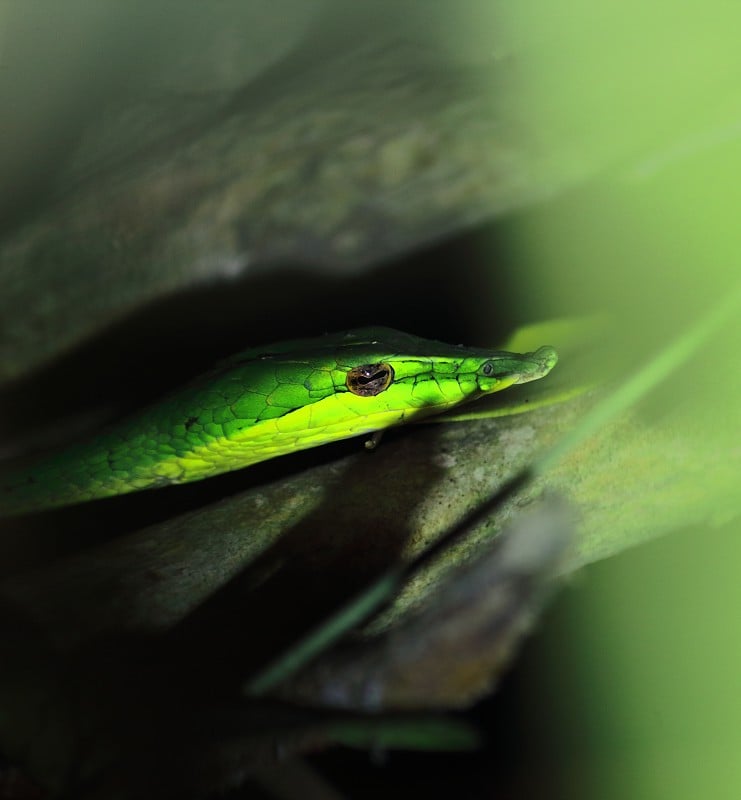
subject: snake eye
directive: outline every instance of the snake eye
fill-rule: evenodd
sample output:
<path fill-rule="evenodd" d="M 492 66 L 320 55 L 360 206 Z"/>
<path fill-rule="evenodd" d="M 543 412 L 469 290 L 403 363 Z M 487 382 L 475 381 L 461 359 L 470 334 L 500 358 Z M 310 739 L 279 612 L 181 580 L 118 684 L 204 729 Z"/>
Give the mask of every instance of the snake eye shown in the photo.
<path fill-rule="evenodd" d="M 388 388 L 394 379 L 394 370 L 389 364 L 383 363 L 356 366 L 349 370 L 346 377 L 346 386 L 351 393 L 360 396 L 376 396 Z"/>
<path fill-rule="evenodd" d="M 489 376 L 493 375 L 494 371 L 494 365 L 492 361 L 487 361 L 482 365 L 481 369 L 481 373 L 485 376 L 489 377 Z"/>

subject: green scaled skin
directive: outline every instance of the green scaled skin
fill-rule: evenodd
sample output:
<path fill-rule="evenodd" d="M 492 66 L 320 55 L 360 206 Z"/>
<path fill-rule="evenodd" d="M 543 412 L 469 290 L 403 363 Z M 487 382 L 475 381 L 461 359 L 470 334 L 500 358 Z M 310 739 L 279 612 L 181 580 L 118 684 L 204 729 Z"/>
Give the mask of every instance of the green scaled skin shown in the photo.
<path fill-rule="evenodd" d="M 0 478 L 0 515 L 30 512 L 151 488 L 199 480 L 291 452 L 379 430 L 440 412 L 474 398 L 546 376 L 558 360 L 554 349 L 545 346 L 533 353 L 519 354 L 458 347 L 424 339 L 385 328 L 368 328 L 252 349 L 233 356 L 176 393 L 81 444 L 37 460 L 21 469 L 9 469 Z"/>

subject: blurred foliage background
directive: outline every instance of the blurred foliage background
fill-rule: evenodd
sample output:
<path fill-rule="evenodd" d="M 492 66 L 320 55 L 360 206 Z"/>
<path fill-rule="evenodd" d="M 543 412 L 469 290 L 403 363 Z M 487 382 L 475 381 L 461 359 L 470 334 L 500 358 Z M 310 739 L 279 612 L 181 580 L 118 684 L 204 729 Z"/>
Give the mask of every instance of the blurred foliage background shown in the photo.
<path fill-rule="evenodd" d="M 453 342 L 496 343 L 523 321 L 598 313 L 608 320 L 608 335 L 583 342 L 607 394 L 722 300 L 739 292 L 741 129 L 741 12 L 734 3 L 542 2 L 302 2 L 298 0 L 198 3 L 65 1 L 57 4 L 7 3 L 0 8 L 0 355 L 5 453 L 72 437 L 249 344 L 373 323 L 386 324 Z M 741 650 L 734 626 L 738 594 L 741 425 L 740 314 L 656 390 L 588 445 L 545 485 L 568 496 L 582 515 L 577 552 L 565 571 L 611 555 L 573 577 L 527 647 L 507 699 L 493 709 L 513 726 L 514 746 L 499 729 L 491 741 L 513 757 L 493 771 L 465 761 L 481 797 L 506 785 L 511 796 L 628 797 L 738 796 L 741 717 L 736 698 Z M 141 519 L 138 505 L 122 525 L 135 557 L 162 541 L 153 571 L 177 560 L 217 522 L 224 539 L 181 579 L 213 590 L 241 560 L 222 567 L 223 550 L 242 556 L 233 524 L 264 495 L 185 519 L 182 514 L 237 490 L 233 484 L 164 505 Z M 506 428 L 447 435 L 446 448 L 476 480 L 456 478 L 452 497 L 432 495 L 431 508 L 459 508 L 484 497 L 508 470 L 574 428 L 589 406 L 576 405 Z M 3 547 L 6 598 L 34 597 L 49 621 L 89 604 L 100 585 L 61 606 L 65 580 L 43 602 L 22 569 L 47 565 L 61 551 L 57 522 L 36 541 L 33 527 L 14 530 Z M 481 480 L 487 462 L 467 461 L 465 448 L 482 450 L 492 438 L 533 444 Z M 85 530 L 74 552 L 120 532 L 93 520 L 64 523 Z M 402 440 L 385 451 L 389 464 L 419 465 Z M 438 465 L 415 488 L 419 496 L 442 471 Z M 140 617 L 154 619 L 161 605 L 141 603 Z M 285 506 L 280 524 L 293 525 L 296 508 Z M 338 581 L 348 562 L 338 562 L 328 574 Z M 428 433 L 421 460 L 438 446 Z M 270 467 L 255 483 L 282 477 Z M 626 550 L 666 532 L 672 536 Z M 297 460 L 294 473 L 315 463 Z"/>

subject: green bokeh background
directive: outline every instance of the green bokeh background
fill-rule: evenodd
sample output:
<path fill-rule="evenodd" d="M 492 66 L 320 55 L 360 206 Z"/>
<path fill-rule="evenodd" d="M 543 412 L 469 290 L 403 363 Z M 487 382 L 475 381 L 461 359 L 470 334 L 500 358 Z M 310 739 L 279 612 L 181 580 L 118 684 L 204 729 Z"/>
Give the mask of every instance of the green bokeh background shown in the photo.
<path fill-rule="evenodd" d="M 541 3 L 520 4 L 505 13 L 531 53 L 522 86 L 534 131 L 554 143 L 553 150 L 609 164 L 598 183 L 524 223 L 517 245 L 537 275 L 537 286 L 565 306 L 608 312 L 614 318 L 612 359 L 619 374 L 628 375 L 660 346 L 681 335 L 698 315 L 737 288 L 741 274 L 739 208 L 741 145 L 739 34 L 741 10 L 732 3 L 588 3 L 577 0 L 544 9 Z M 740 797 L 741 706 L 740 698 L 741 642 L 739 632 L 741 541 L 738 513 L 718 517 L 707 507 L 707 525 L 699 525 L 588 568 L 586 576 L 565 592 L 537 647 L 538 656 L 552 666 L 553 675 L 532 688 L 543 705 L 532 724 L 547 718 L 556 791 L 551 796 L 622 798 Z M 659 419 L 672 410 L 690 426 L 701 420 L 708 432 L 741 447 L 738 407 L 741 403 L 740 325 L 738 311 L 733 322 L 638 407 L 642 419 Z"/>

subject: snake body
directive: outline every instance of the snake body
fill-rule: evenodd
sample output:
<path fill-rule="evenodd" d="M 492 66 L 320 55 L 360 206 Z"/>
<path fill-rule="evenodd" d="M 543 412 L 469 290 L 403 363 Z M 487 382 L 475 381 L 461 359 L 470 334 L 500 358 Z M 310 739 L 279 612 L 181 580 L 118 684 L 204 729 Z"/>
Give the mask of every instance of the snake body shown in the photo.
<path fill-rule="evenodd" d="M 377 431 L 439 412 L 481 396 L 545 376 L 557 362 L 556 352 L 548 346 L 526 354 L 459 347 L 428 340 L 386 328 L 367 328 L 247 350 L 226 360 L 175 393 L 85 441 L 18 467 L 10 467 L 0 478 L 0 515 L 34 511 L 157 487 L 195 481 L 298 450 Z"/>

